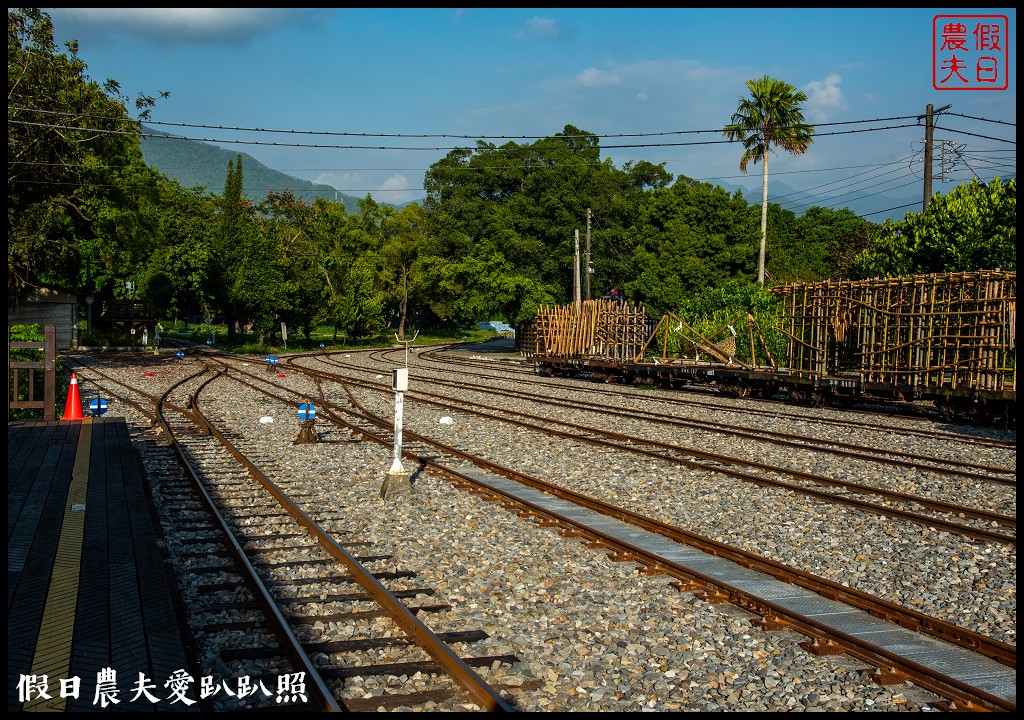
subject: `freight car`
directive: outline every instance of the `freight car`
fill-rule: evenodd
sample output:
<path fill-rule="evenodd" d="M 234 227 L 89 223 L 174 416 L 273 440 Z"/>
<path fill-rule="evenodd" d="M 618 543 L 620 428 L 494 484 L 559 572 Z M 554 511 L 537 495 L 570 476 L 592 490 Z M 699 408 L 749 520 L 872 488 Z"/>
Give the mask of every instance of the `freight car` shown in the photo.
<path fill-rule="evenodd" d="M 674 389 L 695 385 L 742 397 L 786 395 L 796 402 L 813 406 L 848 405 L 858 401 L 929 402 L 947 419 L 1015 422 L 1015 271 L 994 270 L 852 281 L 834 280 L 772 288 L 780 309 L 764 332 L 748 313 L 713 331 L 702 332 L 671 312 L 657 321 L 647 318 L 642 305 L 620 300 L 600 300 L 541 308 L 534 319 L 517 330 L 518 351 L 533 359 L 538 374 L 588 377 L 599 381 L 647 384 Z"/>

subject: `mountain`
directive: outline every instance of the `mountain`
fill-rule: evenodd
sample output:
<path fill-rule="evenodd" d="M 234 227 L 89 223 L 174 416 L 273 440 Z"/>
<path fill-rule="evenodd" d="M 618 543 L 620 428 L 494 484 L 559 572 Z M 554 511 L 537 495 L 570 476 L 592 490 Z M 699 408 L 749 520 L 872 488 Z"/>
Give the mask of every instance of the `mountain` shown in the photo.
<path fill-rule="evenodd" d="M 184 187 L 204 186 L 209 193 L 220 194 L 224 190 L 228 161 L 234 162 L 241 153 L 243 164 L 243 194 L 250 200 L 258 202 L 266 198 L 269 192 L 288 190 L 310 203 L 319 197 L 344 204 L 346 212 L 359 214 L 358 198 L 340 192 L 331 186 L 303 180 L 269 168 L 247 154 L 223 149 L 211 144 L 165 133 L 143 125 L 142 151 L 145 162 L 169 178 L 177 181 Z"/>
<path fill-rule="evenodd" d="M 812 206 L 832 208 L 838 210 L 847 208 L 870 222 L 881 224 L 887 219 L 903 220 L 908 212 L 922 212 L 922 194 L 898 196 L 888 195 L 877 195 L 868 197 L 833 200 L 826 196 L 809 194 L 795 189 L 783 182 L 769 177 L 769 202 L 791 211 L 800 216 Z M 716 182 L 730 193 L 740 190 L 744 198 L 751 204 L 761 206 L 761 183 L 754 188 L 749 188 L 724 182 Z"/>

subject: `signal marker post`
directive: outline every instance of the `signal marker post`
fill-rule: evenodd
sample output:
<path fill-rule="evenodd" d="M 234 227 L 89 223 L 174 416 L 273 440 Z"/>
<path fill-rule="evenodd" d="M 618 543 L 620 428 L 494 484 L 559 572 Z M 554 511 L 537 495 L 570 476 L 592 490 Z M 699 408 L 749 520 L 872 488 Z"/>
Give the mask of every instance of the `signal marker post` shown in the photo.
<path fill-rule="evenodd" d="M 293 444 L 297 444 L 314 443 L 318 442 L 318 437 L 314 427 L 316 411 L 315 410 L 315 405 L 304 403 L 298 407 L 298 412 L 300 431 Z"/>
<path fill-rule="evenodd" d="M 408 388 L 408 368 L 393 369 L 393 388 L 396 392 L 395 407 L 395 420 L 393 462 L 390 470 L 385 476 L 380 493 L 383 500 L 413 493 L 409 473 L 405 471 L 401 461 L 402 451 L 402 437 L 404 402 L 404 393 Z"/>

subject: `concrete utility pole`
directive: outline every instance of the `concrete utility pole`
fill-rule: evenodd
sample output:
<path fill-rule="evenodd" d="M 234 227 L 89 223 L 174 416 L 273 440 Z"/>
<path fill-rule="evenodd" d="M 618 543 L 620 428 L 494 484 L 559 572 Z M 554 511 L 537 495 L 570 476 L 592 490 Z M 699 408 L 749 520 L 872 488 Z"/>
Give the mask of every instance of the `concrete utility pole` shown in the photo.
<path fill-rule="evenodd" d="M 592 212 L 590 208 L 587 209 L 586 251 L 585 253 L 586 281 L 586 298 L 588 301 L 592 299 L 591 292 L 591 276 L 592 272 L 591 267 L 591 220 Z"/>
<path fill-rule="evenodd" d="M 581 303 L 580 268 L 580 253 L 579 232 L 576 228 L 575 233 L 574 270 L 573 285 L 573 293 L 574 301 L 577 305 Z"/>
<path fill-rule="evenodd" d="M 951 108 L 951 105 L 947 105 L 935 111 L 932 104 L 927 104 L 925 118 L 926 120 L 924 150 L 924 188 L 922 212 L 927 211 L 932 195 L 933 163 L 933 119 L 935 115 Z"/>

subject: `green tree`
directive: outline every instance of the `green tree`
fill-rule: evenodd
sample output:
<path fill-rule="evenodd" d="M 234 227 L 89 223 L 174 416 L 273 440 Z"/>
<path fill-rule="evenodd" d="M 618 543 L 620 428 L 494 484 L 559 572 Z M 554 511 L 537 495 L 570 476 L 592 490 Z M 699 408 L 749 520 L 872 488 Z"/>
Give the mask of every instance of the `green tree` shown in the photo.
<path fill-rule="evenodd" d="M 674 311 L 690 296 L 706 288 L 718 286 L 732 278 L 750 280 L 753 264 L 752 253 L 757 231 L 756 216 L 753 209 L 738 191 L 731 195 L 722 188 L 680 176 L 672 187 L 654 191 L 644 198 L 636 222 L 630 229 L 628 240 L 632 248 L 632 275 L 623 286 L 627 297 L 644 303 L 653 315 Z"/>
<path fill-rule="evenodd" d="M 397 335 L 400 340 L 405 338 L 405 327 L 410 311 L 410 302 L 418 288 L 417 262 L 426 244 L 426 215 L 420 204 L 414 203 L 405 207 L 385 220 L 382 226 L 385 241 L 381 250 L 382 269 L 391 291 L 392 296 L 397 303 L 398 321 Z"/>
<path fill-rule="evenodd" d="M 424 206 L 431 218 L 430 255 L 439 259 L 430 269 L 452 287 L 472 287 L 471 293 L 498 292 L 492 299 L 474 298 L 470 304 L 437 290 L 437 283 L 426 288 L 432 306 L 452 317 L 449 307 L 506 307 L 500 316 L 509 321 L 522 315 L 521 308 L 506 305 L 507 289 L 488 283 L 467 285 L 452 278 L 467 277 L 459 265 L 464 258 L 474 258 L 474 268 L 495 268 L 507 263 L 514 275 L 513 285 L 527 307 L 538 300 L 564 302 L 572 296 L 576 232 L 584 233 L 589 212 L 595 221 L 592 235 L 593 281 L 599 290 L 614 285 L 621 287 L 632 276 L 627 228 L 633 225 L 641 198 L 667 186 L 673 178 L 662 166 L 642 161 L 618 171 L 609 159 L 601 160 L 599 137 L 568 124 L 562 131 L 528 145 L 478 143 L 475 149 L 459 148 L 431 167 L 424 179 L 427 196 Z"/>
<path fill-rule="evenodd" d="M 318 271 L 323 262 L 325 249 L 322 236 L 317 230 L 320 211 L 294 194 L 290 189 L 286 188 L 282 191 L 270 191 L 258 208 L 262 221 L 276 224 L 281 243 L 282 266 L 292 292 L 288 307 L 281 309 L 280 318 L 291 330 L 298 329 L 308 341 L 315 326 L 327 318 L 324 306 L 326 295 L 322 279 Z"/>
<path fill-rule="evenodd" d="M 228 343 L 235 342 L 236 330 L 242 309 L 232 302 L 239 266 L 243 259 L 242 252 L 251 229 L 249 225 L 252 220 L 252 203 L 243 196 L 243 158 L 239 153 L 234 161 L 228 161 L 224 191 L 218 202 L 218 217 L 214 238 L 212 265 L 208 278 L 207 293 L 215 307 L 222 311 L 227 325 Z"/>
<path fill-rule="evenodd" d="M 768 210 L 768 155 L 773 147 L 780 147 L 794 154 L 803 154 L 813 141 L 814 127 L 805 124 L 800 104 L 807 101 L 807 95 L 786 82 L 766 76 L 748 81 L 746 85 L 752 96 L 748 98 L 741 98 L 736 112 L 732 115 L 731 122 L 725 126 L 723 133 L 729 140 L 742 142 L 744 150 L 739 167 L 744 174 L 750 161 L 763 163 L 761 237 L 758 270 L 758 282 L 764 285 Z"/>
<path fill-rule="evenodd" d="M 344 266 L 343 281 L 338 284 L 338 294 L 332 299 L 331 316 L 335 329 L 335 340 L 340 329 L 353 345 L 361 338 L 375 335 L 381 332 L 385 326 L 384 313 L 387 297 L 379 288 L 380 264 L 379 254 L 374 251 L 367 250 L 359 254 Z"/>
<path fill-rule="evenodd" d="M 199 188 L 185 190 L 172 180 L 161 185 L 159 197 L 160 208 L 158 234 L 159 239 L 150 256 L 145 262 L 139 285 L 139 294 L 154 301 L 158 316 L 176 321 L 179 317 L 206 313 L 211 305 L 206 289 L 209 285 L 209 275 L 213 261 L 213 248 L 215 220 L 214 201 Z"/>
<path fill-rule="evenodd" d="M 905 219 L 898 222 L 887 220 L 873 240 L 853 261 L 851 272 L 854 278 L 891 277 L 925 273 L 956 272 L 990 269 L 1016 270 L 1016 178 L 1005 182 L 997 178 L 987 185 L 976 180 L 959 186 L 946 195 L 936 194 L 924 213 L 907 213 Z"/>
<path fill-rule="evenodd" d="M 777 214 L 771 218 L 768 242 L 767 264 L 771 267 L 771 274 L 777 283 L 794 283 L 811 282 L 832 278 L 850 278 L 850 265 L 854 255 L 864 249 L 878 226 L 862 218 L 849 209 L 836 210 L 812 206 L 801 217 L 795 217 L 790 212 L 772 205 L 769 211 Z"/>
<path fill-rule="evenodd" d="M 420 270 L 422 276 L 432 289 L 430 309 L 440 320 L 463 327 L 481 319 L 500 318 L 513 324 L 533 317 L 540 305 L 555 303 L 550 290 L 522 274 L 499 254 L 487 259 L 474 257 L 452 258 L 433 255 L 421 259 Z"/>
<path fill-rule="evenodd" d="M 87 77 L 85 64 L 77 55 L 77 41 L 67 42 L 67 54 L 60 53 L 54 42 L 51 18 L 38 8 L 8 8 L 8 300 L 15 304 L 25 288 L 45 284 L 75 291 L 92 291 L 85 281 L 107 276 L 120 277 L 139 268 L 135 260 L 145 256 L 151 222 L 143 220 L 135 213 L 159 180 L 159 176 L 144 165 L 136 122 L 129 118 L 119 84 L 109 79 L 101 86 Z M 144 119 L 155 100 L 140 94 L 134 105 Z"/>
<path fill-rule="evenodd" d="M 335 341 L 340 331 L 353 343 L 366 336 L 377 334 L 386 325 L 384 315 L 387 297 L 382 280 L 383 270 L 379 252 L 382 241 L 382 231 L 380 225 L 390 213 L 386 206 L 380 206 L 370 196 L 360 201 L 361 213 L 347 215 L 343 206 L 318 200 L 314 206 L 317 211 L 315 232 L 321 234 L 318 245 L 321 249 L 318 271 L 324 285 L 325 319 L 333 325 Z"/>
<path fill-rule="evenodd" d="M 268 221 L 255 223 L 243 239 L 241 256 L 235 273 L 230 295 L 231 306 L 238 309 L 238 317 L 249 319 L 257 336 L 257 343 L 262 346 L 266 341 L 267 336 L 275 333 L 278 317 L 291 309 L 294 286 L 287 278 L 287 261 L 282 250 L 283 240 L 280 224 Z"/>

